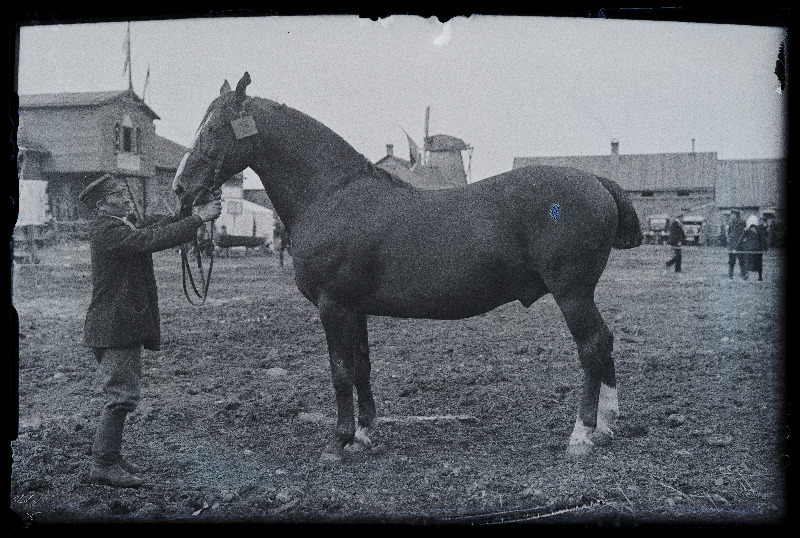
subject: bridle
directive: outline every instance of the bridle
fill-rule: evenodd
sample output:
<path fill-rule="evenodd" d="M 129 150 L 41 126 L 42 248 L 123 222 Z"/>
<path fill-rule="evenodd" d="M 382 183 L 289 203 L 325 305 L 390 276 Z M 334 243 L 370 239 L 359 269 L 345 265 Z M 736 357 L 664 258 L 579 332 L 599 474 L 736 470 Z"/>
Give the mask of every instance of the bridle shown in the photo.
<path fill-rule="evenodd" d="M 206 301 L 210 284 L 214 261 L 213 239 L 214 235 L 214 225 L 212 220 L 208 238 L 212 248 L 207 272 L 204 273 L 201 246 L 196 236 L 193 241 L 183 244 L 180 249 L 181 257 L 183 291 L 189 303 L 195 306 L 201 306 Z M 213 189 L 206 186 L 200 188 L 191 205 L 181 208 L 180 217 L 185 218 L 189 216 L 193 207 L 214 199 L 216 195 L 220 173 L 224 159 L 224 153 L 215 159 L 206 153 L 196 148 L 191 148 L 188 153 L 197 155 L 201 160 L 215 167 L 212 181 Z M 200 287 L 198 288 L 190 265 L 188 253 L 189 247 L 193 247 L 194 255 L 200 279 Z M 199 300 L 193 299 L 190 293 L 187 280 L 194 294 Z"/>
<path fill-rule="evenodd" d="M 207 274 L 203 270 L 202 254 L 196 236 L 193 242 L 181 245 L 182 275 L 184 294 L 191 305 L 198 306 L 203 305 L 207 297 L 214 260 L 213 247 L 214 226 L 212 221 L 210 228 L 209 237 L 212 247 Z M 196 141 L 188 151 L 186 155 L 195 155 L 204 162 L 214 167 L 211 188 L 204 186 L 199 189 L 191 205 L 187 205 L 180 210 L 183 218 L 190 216 L 192 207 L 218 197 L 218 190 L 223 183 L 219 181 L 225 153 L 220 152 L 219 157 L 214 157 L 197 148 Z M 237 140 L 258 134 L 258 130 L 252 117 L 247 114 L 243 103 L 237 119 L 230 122 Z M 187 252 L 188 248 L 192 243 L 194 247 L 194 255 L 200 275 L 200 290 L 196 284 L 190 265 Z M 187 279 L 194 294 L 200 301 L 193 300 L 187 285 Z M 209 115 L 205 120 L 204 124 L 210 119 Z"/>

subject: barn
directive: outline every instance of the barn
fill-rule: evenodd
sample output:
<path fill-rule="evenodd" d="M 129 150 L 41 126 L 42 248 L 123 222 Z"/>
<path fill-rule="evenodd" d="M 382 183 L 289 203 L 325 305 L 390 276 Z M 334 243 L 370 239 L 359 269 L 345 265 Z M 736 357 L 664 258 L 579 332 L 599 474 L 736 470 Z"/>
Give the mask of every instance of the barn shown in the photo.
<path fill-rule="evenodd" d="M 691 215 L 703 217 L 709 237 L 717 236 L 721 231 L 731 208 L 739 208 L 745 217 L 749 214 L 756 214 L 769 219 L 774 217 L 780 219 L 785 213 L 784 205 L 787 176 L 785 159 L 721 160 L 715 152 L 662 153 L 652 154 L 619 154 L 619 141 L 613 140 L 609 154 L 589 156 L 517 157 L 513 161 L 513 169 L 533 165 L 568 166 L 613 179 L 621 185 L 629 195 L 644 227 L 649 215 Z"/>

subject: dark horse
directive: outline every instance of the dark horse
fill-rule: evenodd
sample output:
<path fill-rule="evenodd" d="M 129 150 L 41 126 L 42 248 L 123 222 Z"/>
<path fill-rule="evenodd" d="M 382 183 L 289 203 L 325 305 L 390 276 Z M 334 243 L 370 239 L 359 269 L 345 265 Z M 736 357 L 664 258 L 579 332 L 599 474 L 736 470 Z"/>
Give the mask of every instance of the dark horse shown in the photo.
<path fill-rule="evenodd" d="M 245 95 L 251 77 L 246 73 L 233 91 L 226 80 L 217 99 L 211 103 L 172 184 L 184 208 L 247 166 L 258 174 L 276 211 L 291 235 L 297 287 L 318 308 L 326 339 L 339 414 L 334 437 L 322 457 L 338 460 L 347 443 L 370 444 L 369 433 L 377 418 L 371 386 L 367 315 L 437 319 L 460 319 L 478 315 L 515 300 L 527 307 L 548 292 L 554 297 L 575 340 L 584 374 L 582 397 L 567 452 L 572 456 L 587 454 L 598 440 L 608 441 L 618 411 L 612 335 L 594 303 L 594 291 L 612 248 L 631 248 L 642 244 L 638 216 L 623 191 L 615 182 L 571 168 L 541 166 L 520 168 L 459 188 L 423 192 L 377 168 L 347 142 L 318 121 L 283 104 Z M 357 390 L 358 430 L 354 420 L 353 387 Z"/>

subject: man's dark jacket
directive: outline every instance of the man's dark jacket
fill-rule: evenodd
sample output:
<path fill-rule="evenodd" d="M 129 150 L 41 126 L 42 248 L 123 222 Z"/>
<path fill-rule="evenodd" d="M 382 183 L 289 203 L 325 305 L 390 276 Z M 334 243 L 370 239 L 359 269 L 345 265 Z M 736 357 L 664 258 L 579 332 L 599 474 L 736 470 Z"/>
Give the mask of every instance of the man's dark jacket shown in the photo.
<path fill-rule="evenodd" d="M 745 222 L 740 218 L 735 220 L 729 225 L 727 241 L 727 246 L 728 250 L 739 250 L 741 246 L 740 244 L 745 228 Z"/>
<path fill-rule="evenodd" d="M 202 222 L 201 217 L 194 215 L 180 220 L 175 217 L 166 217 L 155 226 L 132 229 L 123 219 L 110 216 L 100 216 L 93 221 L 90 241 L 92 276 L 92 296 L 85 322 L 84 338 L 87 345 L 94 348 L 125 347 L 141 344 L 147 349 L 160 350 L 160 320 L 156 284 L 151 253 L 174 247 L 192 240 Z"/>
<path fill-rule="evenodd" d="M 680 223 L 678 220 L 673 220 L 671 224 L 669 229 L 668 244 L 675 247 L 680 246 L 686 240 L 686 236 Z"/>

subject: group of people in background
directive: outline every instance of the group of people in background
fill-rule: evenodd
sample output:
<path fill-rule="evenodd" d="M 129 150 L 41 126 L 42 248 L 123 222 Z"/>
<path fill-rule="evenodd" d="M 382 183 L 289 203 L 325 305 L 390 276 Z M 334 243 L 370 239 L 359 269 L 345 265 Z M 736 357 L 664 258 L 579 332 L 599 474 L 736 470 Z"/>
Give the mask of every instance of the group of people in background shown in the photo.
<path fill-rule="evenodd" d="M 738 260 L 741 279 L 748 280 L 750 272 L 757 272 L 759 281 L 763 281 L 763 253 L 767 248 L 766 234 L 763 226 L 756 215 L 750 215 L 746 222 L 742 220 L 739 211 L 734 209 L 731 213 L 726 235 L 728 254 L 728 278 L 733 279 L 735 266 Z"/>
<path fill-rule="evenodd" d="M 733 209 L 724 232 L 728 253 L 728 278 L 733 279 L 735 267 L 738 261 L 741 279 L 748 280 L 750 272 L 757 272 L 759 281 L 763 281 L 763 254 L 767 249 L 768 245 L 766 229 L 756 215 L 750 215 L 746 221 L 742 220 L 739 210 Z M 667 242 L 673 249 L 673 256 L 666 263 L 667 268 L 673 266 L 676 273 L 680 273 L 682 269 L 682 246 L 686 240 L 679 216 L 673 219 L 669 227 Z"/>

